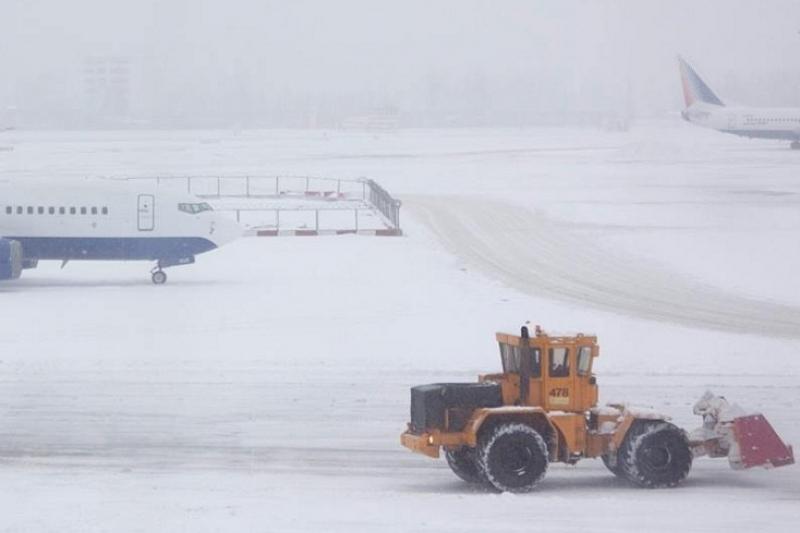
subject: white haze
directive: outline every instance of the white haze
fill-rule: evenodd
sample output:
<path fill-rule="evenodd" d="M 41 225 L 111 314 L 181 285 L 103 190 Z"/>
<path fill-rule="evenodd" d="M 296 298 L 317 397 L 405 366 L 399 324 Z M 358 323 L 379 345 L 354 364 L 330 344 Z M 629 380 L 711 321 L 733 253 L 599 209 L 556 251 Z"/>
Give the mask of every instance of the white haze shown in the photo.
<path fill-rule="evenodd" d="M 519 125 L 584 121 L 586 117 L 609 116 L 639 117 L 676 112 L 682 105 L 675 58 L 680 53 L 687 57 L 722 99 L 757 105 L 799 106 L 800 1 L 621 1 L 613 2 L 510 0 L 378 1 L 238 0 L 3 0 L 0 28 L 0 109 L 21 127 L 69 128 L 93 126 L 134 127 L 334 127 L 351 117 L 390 112 L 402 126 Z M 86 65 L 95 58 L 123 59 L 127 75 L 120 102 L 103 108 L 87 90 Z"/>

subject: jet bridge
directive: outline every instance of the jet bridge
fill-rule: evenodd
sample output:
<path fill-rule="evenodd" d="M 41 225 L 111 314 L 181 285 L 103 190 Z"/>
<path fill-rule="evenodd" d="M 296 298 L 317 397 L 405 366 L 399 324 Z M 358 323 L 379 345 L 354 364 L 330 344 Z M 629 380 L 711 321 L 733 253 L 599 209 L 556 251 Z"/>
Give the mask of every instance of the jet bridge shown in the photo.
<path fill-rule="evenodd" d="M 130 180 L 148 180 L 189 193 L 205 200 L 218 211 L 227 212 L 241 224 L 250 236 L 309 236 L 350 234 L 392 236 L 402 235 L 400 224 L 400 201 L 394 198 L 374 180 L 365 178 L 355 179 L 283 175 L 264 176 L 250 175 L 221 175 L 217 176 L 161 176 L 124 178 Z"/>

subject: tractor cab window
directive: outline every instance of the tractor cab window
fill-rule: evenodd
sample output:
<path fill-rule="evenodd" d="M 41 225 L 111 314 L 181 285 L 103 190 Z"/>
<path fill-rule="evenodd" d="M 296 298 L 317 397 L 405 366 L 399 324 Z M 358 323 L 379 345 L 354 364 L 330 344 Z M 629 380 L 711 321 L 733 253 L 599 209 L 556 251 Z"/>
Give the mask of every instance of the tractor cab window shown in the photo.
<path fill-rule="evenodd" d="M 578 374 L 581 376 L 585 376 L 589 374 L 591 361 L 592 349 L 590 346 L 582 346 L 579 351 L 577 367 L 578 365 Z"/>
<path fill-rule="evenodd" d="M 519 347 L 513 346 L 508 344 L 500 343 L 500 348 L 503 371 L 506 373 L 519 373 L 520 367 L 520 354 Z"/>
<path fill-rule="evenodd" d="M 531 348 L 531 354 L 532 358 L 531 365 L 531 376 L 537 378 L 541 377 L 541 353 L 539 348 Z"/>
<path fill-rule="evenodd" d="M 506 373 L 521 373 L 521 347 L 500 343 L 500 348 L 503 370 Z M 530 348 L 531 358 L 530 365 L 531 377 L 537 378 L 541 376 L 541 351 L 537 348 Z"/>
<path fill-rule="evenodd" d="M 178 210 L 190 214 L 195 214 L 206 211 L 212 211 L 213 209 L 210 204 L 204 202 L 199 203 L 178 203 Z"/>
<path fill-rule="evenodd" d="M 549 373 L 550 377 L 568 377 L 570 372 L 569 365 L 569 349 L 565 347 L 554 347 L 549 349 L 549 366 L 550 364 Z"/>

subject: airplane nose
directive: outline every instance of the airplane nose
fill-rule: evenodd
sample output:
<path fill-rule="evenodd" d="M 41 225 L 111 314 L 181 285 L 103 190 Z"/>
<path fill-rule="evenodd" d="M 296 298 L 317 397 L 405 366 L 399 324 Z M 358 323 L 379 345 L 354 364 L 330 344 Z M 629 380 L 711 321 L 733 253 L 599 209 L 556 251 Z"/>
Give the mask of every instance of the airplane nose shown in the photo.
<path fill-rule="evenodd" d="M 235 221 L 223 216 L 216 216 L 210 223 L 209 231 L 211 239 L 218 247 L 233 241 L 245 234 L 243 228 L 237 223 Z"/>

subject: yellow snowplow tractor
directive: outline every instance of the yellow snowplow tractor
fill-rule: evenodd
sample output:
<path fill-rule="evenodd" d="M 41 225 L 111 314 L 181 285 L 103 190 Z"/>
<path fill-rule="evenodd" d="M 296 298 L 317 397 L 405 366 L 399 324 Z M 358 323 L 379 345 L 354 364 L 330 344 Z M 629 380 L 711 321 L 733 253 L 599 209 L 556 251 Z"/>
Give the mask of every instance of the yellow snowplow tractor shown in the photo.
<path fill-rule="evenodd" d="M 544 476 L 550 462 L 576 463 L 581 458 L 600 457 L 611 472 L 641 487 L 673 487 L 688 475 L 694 455 L 728 456 L 736 469 L 754 466 L 780 466 L 793 463 L 792 449 L 784 444 L 761 415 L 750 415 L 746 420 L 730 409 L 725 401 L 708 393 L 694 409 L 704 418 L 704 427 L 690 434 L 668 422 L 668 417 L 647 409 L 635 409 L 620 405 L 597 407 L 598 391 L 591 365 L 600 352 L 596 337 L 588 335 L 549 336 L 537 326 L 532 337 L 527 327 L 522 327 L 520 335 L 496 333 L 503 372 L 479 376 L 477 383 L 441 383 L 411 387 L 411 419 L 400 441 L 406 448 L 437 459 L 442 449 L 449 465 L 457 476 L 470 483 L 481 483 L 496 491 L 525 492 L 532 490 Z M 770 450 L 743 458 L 741 441 L 746 438 L 746 445 Z"/>

